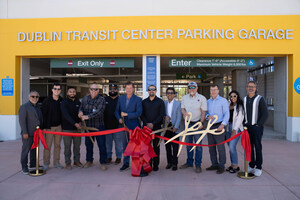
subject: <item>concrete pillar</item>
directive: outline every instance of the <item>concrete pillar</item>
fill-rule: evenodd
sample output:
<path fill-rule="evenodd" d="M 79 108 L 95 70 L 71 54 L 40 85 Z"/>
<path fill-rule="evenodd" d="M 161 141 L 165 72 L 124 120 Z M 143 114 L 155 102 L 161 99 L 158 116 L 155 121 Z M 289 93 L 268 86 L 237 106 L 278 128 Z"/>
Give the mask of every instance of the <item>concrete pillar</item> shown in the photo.
<path fill-rule="evenodd" d="M 28 101 L 28 95 L 30 91 L 30 59 L 28 58 L 22 58 L 21 61 L 21 105 Z"/>
<path fill-rule="evenodd" d="M 142 77 L 143 85 L 143 99 L 147 98 L 148 97 L 148 93 L 147 90 L 149 85 L 154 85 L 157 87 L 157 91 L 156 96 L 161 97 L 160 92 L 160 55 L 144 55 L 143 58 L 143 79 Z"/>
<path fill-rule="evenodd" d="M 239 92 L 241 98 L 245 97 L 247 94 L 246 88 L 247 82 L 247 76 L 248 74 L 246 69 L 237 69 L 232 71 L 232 90 L 235 90 Z"/>
<path fill-rule="evenodd" d="M 288 92 L 287 85 L 287 58 L 285 57 L 275 57 L 274 60 L 274 130 L 278 132 L 285 133 L 286 133 L 287 123 L 286 118 L 287 120 L 287 101 L 288 97 L 287 90 Z"/>
<path fill-rule="evenodd" d="M 219 89 L 219 95 L 223 97 L 224 97 L 224 89 L 223 76 L 219 78 L 218 76 L 218 78 L 214 78 L 213 80 L 214 84 L 218 85 Z"/>

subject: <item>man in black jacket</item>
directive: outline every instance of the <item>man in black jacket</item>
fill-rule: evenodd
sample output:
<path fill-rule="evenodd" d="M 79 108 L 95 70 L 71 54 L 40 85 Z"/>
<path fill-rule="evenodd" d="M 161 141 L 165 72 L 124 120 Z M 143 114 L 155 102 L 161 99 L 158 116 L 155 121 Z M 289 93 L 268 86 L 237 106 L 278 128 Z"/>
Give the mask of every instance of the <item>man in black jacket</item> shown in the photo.
<path fill-rule="evenodd" d="M 146 126 L 152 130 L 154 131 L 160 129 L 162 126 L 163 119 L 165 115 L 165 105 L 163 100 L 156 96 L 156 86 L 152 85 L 148 86 L 148 91 L 149 97 L 143 100 L 142 103 L 143 107 L 143 111 L 141 117 L 144 126 Z M 153 141 L 153 148 L 157 156 L 152 159 L 153 161 L 153 171 L 158 171 L 159 160 L 160 152 L 160 146 L 158 146 L 159 139 L 155 138 Z"/>
<path fill-rule="evenodd" d="M 251 161 L 249 164 L 248 173 L 252 173 L 256 176 L 260 176 L 262 173 L 262 164 L 263 160 L 262 153 L 262 146 L 261 142 L 263 134 L 263 126 L 267 119 L 268 115 L 268 111 L 266 103 L 263 97 L 257 94 L 256 88 L 257 86 L 254 81 L 249 81 L 247 87 L 248 96 L 244 97 L 245 119 L 245 125 L 248 129 L 250 139 L 251 147 Z M 255 154 L 253 153 L 255 148 Z"/>
<path fill-rule="evenodd" d="M 41 128 L 42 124 L 42 120 L 43 120 L 41 111 L 38 106 L 37 104 L 39 97 L 39 93 L 35 91 L 31 91 L 29 95 L 29 101 L 21 106 L 19 109 L 19 122 L 21 129 L 22 140 L 23 146 L 22 144 L 21 160 L 22 170 L 23 174 L 27 174 L 29 173 L 28 166 L 28 155 L 30 151 L 30 168 L 34 168 L 36 164 L 36 149 L 31 149 L 31 147 L 33 143 L 33 138 L 37 125 Z"/>
<path fill-rule="evenodd" d="M 60 132 L 62 131 L 61 124 L 61 112 L 60 103 L 61 103 L 63 99 L 60 95 L 61 91 L 61 85 L 58 83 L 54 83 L 52 86 L 52 95 L 49 96 L 43 101 L 42 108 L 44 127 L 45 130 L 48 131 Z M 61 141 L 62 135 L 45 134 L 45 138 L 47 146 L 48 146 L 49 150 L 45 149 L 44 150 L 44 170 L 48 170 L 50 162 L 50 158 L 51 148 L 53 140 L 54 140 L 54 156 L 53 161 L 54 167 L 62 169 L 63 168 L 61 164 L 60 163 L 60 157 Z"/>
<path fill-rule="evenodd" d="M 78 129 L 80 129 L 81 128 L 80 123 L 80 119 L 78 116 L 79 109 L 80 105 L 81 104 L 79 100 L 75 98 L 76 96 L 76 89 L 73 87 L 69 87 L 67 91 L 67 98 L 61 103 L 62 121 L 62 128 L 64 132 L 69 132 L 78 133 Z M 71 162 L 71 152 L 72 140 L 73 142 L 73 146 L 74 166 L 81 168 L 84 166 L 80 163 L 80 153 L 81 137 L 80 137 L 63 136 L 64 146 L 64 150 L 66 169 L 72 169 Z"/>

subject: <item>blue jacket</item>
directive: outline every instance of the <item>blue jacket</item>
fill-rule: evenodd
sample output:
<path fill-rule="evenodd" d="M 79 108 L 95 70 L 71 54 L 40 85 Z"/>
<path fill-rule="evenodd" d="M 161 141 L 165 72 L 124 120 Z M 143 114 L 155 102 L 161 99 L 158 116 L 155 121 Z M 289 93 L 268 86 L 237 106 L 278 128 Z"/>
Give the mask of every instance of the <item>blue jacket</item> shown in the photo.
<path fill-rule="evenodd" d="M 118 121 L 122 117 L 120 116 L 121 112 L 129 113 L 128 114 L 128 116 L 124 117 L 124 120 L 126 125 L 129 129 L 134 130 L 137 126 L 140 127 L 139 117 L 141 116 L 142 112 L 142 99 L 133 94 L 128 104 L 127 109 L 126 106 L 126 102 L 127 96 L 126 94 L 119 97 L 115 112 L 115 115 Z"/>

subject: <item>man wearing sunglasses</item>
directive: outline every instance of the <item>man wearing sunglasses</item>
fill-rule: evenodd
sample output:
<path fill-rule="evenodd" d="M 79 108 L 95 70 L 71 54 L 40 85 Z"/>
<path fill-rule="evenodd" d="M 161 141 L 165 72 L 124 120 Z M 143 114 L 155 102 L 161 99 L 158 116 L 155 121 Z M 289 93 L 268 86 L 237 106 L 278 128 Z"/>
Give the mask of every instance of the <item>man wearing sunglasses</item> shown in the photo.
<path fill-rule="evenodd" d="M 189 127 L 193 126 L 195 123 L 200 122 L 204 123 L 205 119 L 205 115 L 207 110 L 207 101 L 205 97 L 197 92 L 198 88 L 197 83 L 195 82 L 190 82 L 188 85 L 188 94 L 184 96 L 183 96 L 181 104 L 181 110 L 184 118 L 190 117 L 189 116 L 189 112 L 193 113 L 192 114 L 191 123 L 190 121 Z M 190 167 L 192 168 L 194 164 L 194 151 L 190 152 L 192 146 L 186 146 L 187 150 L 187 159 L 186 163 L 180 166 L 180 169 L 185 169 Z M 201 170 L 202 156 L 202 147 L 196 147 L 195 156 L 195 168 L 196 166 L 195 172 L 197 173 L 201 173 L 202 169 Z M 196 142 L 200 137 L 199 133 L 196 135 L 190 135 L 186 136 L 185 142 L 190 143 L 196 143 Z M 203 129 L 202 125 L 199 129 Z M 202 142 L 201 140 L 200 145 Z"/>
<path fill-rule="evenodd" d="M 92 127 L 96 128 L 100 131 L 104 130 L 104 117 L 105 103 L 105 99 L 99 93 L 99 89 L 97 84 L 94 83 L 90 85 L 89 90 L 90 94 L 84 97 L 83 97 L 81 105 L 79 111 L 78 117 L 86 121 L 86 127 Z M 95 141 L 95 138 L 99 149 L 100 163 L 100 167 L 103 171 L 107 170 L 106 163 L 107 154 L 106 151 L 105 139 L 105 135 L 100 136 L 94 136 L 90 137 Z M 86 153 L 86 162 L 83 168 L 90 168 L 93 164 L 93 143 L 89 137 L 85 137 Z"/>
<path fill-rule="evenodd" d="M 165 116 L 165 105 L 163 100 L 156 96 L 156 86 L 152 85 L 148 86 L 148 91 L 149 97 L 143 100 L 142 103 L 143 107 L 143 111 L 141 117 L 144 126 L 146 126 L 152 130 L 154 131 L 160 129 L 162 125 L 163 119 Z M 158 146 L 159 139 L 155 138 L 153 141 L 152 139 L 154 152 L 156 153 L 157 157 L 154 157 L 151 161 L 152 166 L 153 164 L 153 171 L 158 171 L 159 168 L 160 146 Z"/>
<path fill-rule="evenodd" d="M 21 128 L 22 142 L 21 162 L 23 175 L 24 174 L 28 174 L 29 173 L 28 164 L 28 155 L 30 151 L 30 169 L 34 169 L 36 165 L 36 149 L 31 149 L 33 142 L 34 133 L 38 125 L 41 129 L 42 127 L 42 123 L 43 119 L 41 111 L 38 106 L 37 103 L 39 99 L 39 93 L 36 91 L 31 91 L 28 97 L 29 98 L 28 102 L 20 106 L 19 111 L 19 123 Z"/>
<path fill-rule="evenodd" d="M 60 105 L 63 100 L 64 99 L 60 96 L 61 92 L 61 85 L 58 83 L 54 83 L 52 86 L 52 95 L 49 96 L 43 101 L 42 108 L 44 127 L 45 131 L 60 132 L 62 131 L 61 123 L 62 123 L 61 113 L 61 109 Z M 48 170 L 50 164 L 51 152 L 51 147 L 54 140 L 54 150 L 53 163 L 54 167 L 62 169 L 63 168 L 61 164 L 60 163 L 60 156 L 61 144 L 62 136 L 60 135 L 49 134 L 45 134 L 45 139 L 49 150 L 45 149 L 44 150 L 44 170 Z"/>

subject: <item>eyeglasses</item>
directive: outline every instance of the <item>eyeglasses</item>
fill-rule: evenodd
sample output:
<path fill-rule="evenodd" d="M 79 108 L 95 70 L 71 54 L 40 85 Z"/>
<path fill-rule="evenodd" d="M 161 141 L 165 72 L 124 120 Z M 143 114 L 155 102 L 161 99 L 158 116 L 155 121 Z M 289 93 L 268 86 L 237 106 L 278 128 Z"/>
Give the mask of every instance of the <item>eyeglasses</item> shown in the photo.
<path fill-rule="evenodd" d="M 100 89 L 96 88 L 88 88 L 92 91 L 98 91 Z"/>
<path fill-rule="evenodd" d="M 148 91 L 156 91 L 156 89 L 154 88 L 149 88 Z"/>
<path fill-rule="evenodd" d="M 256 86 L 247 86 L 247 88 L 256 88 Z"/>
<path fill-rule="evenodd" d="M 238 96 L 236 95 L 231 95 L 230 98 L 236 98 Z"/>
<path fill-rule="evenodd" d="M 29 96 L 32 98 L 39 98 L 39 96 Z"/>
<path fill-rule="evenodd" d="M 167 96 L 168 95 L 176 94 L 174 92 L 166 92 Z"/>
<path fill-rule="evenodd" d="M 61 90 L 61 88 L 53 88 L 53 90 Z"/>
<path fill-rule="evenodd" d="M 196 89 L 196 86 L 189 86 L 188 89 Z"/>

